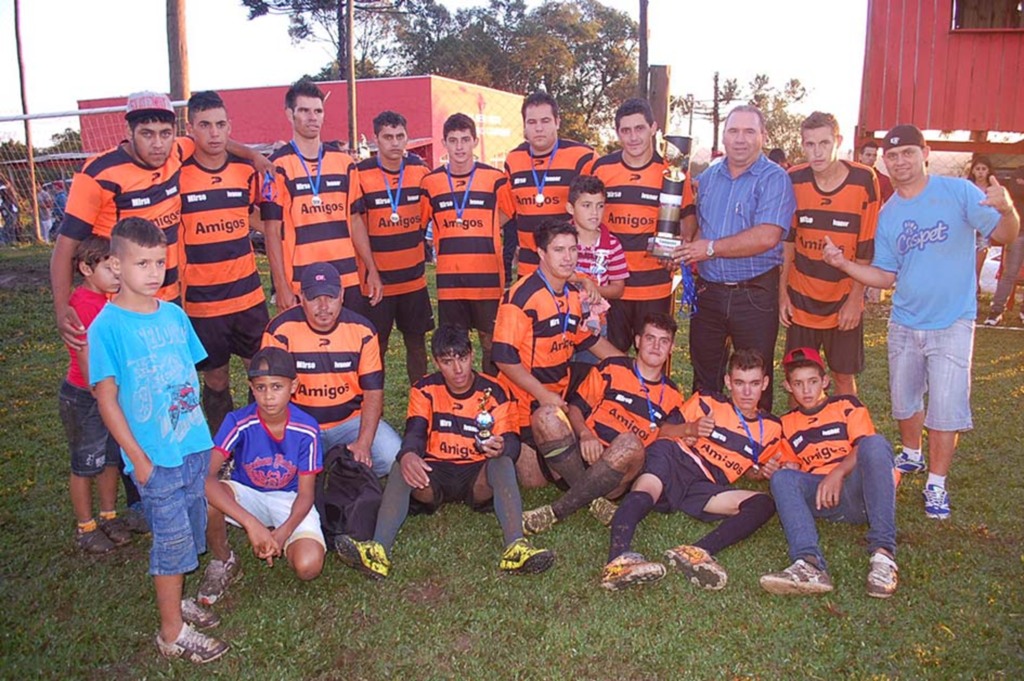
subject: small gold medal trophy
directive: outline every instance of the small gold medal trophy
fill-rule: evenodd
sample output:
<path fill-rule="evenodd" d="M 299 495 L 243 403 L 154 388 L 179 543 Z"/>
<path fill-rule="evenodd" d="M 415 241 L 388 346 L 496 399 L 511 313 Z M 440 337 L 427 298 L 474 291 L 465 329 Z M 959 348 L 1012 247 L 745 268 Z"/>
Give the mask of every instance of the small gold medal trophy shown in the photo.
<path fill-rule="evenodd" d="M 494 416 L 485 408 L 491 396 L 491 388 L 486 388 L 480 399 L 479 406 L 479 411 L 475 417 L 474 422 L 477 428 L 477 432 L 475 436 L 475 446 L 478 452 L 482 452 L 484 445 L 493 435 L 492 430 L 495 424 Z"/>

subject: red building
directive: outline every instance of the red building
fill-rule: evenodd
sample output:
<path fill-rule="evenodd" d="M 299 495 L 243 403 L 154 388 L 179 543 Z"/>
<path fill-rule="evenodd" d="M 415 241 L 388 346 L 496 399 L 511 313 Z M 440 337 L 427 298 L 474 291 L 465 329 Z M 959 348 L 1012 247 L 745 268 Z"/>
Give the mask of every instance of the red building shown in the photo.
<path fill-rule="evenodd" d="M 997 154 L 1024 154 L 1024 70 L 1024 15 L 1019 0 L 869 0 L 867 33 L 863 81 L 856 139 L 876 138 L 896 124 L 911 123 L 926 131 L 932 149 Z M 935 139 L 940 132 L 967 131 L 962 141 Z"/>
<path fill-rule="evenodd" d="M 385 108 L 397 111 L 407 118 L 411 148 L 433 166 L 439 165 L 444 151 L 441 144 L 443 122 L 453 113 L 466 113 L 475 119 L 480 142 L 476 153 L 480 160 L 500 168 L 507 153 L 522 141 L 521 96 L 514 94 L 438 76 L 420 76 L 358 80 L 356 86 L 358 136 L 365 136 L 372 148 L 373 137 L 372 118 Z M 248 144 L 267 145 L 291 139 L 292 131 L 284 113 L 284 97 L 289 85 L 217 90 L 225 102 L 232 124 L 232 138 Z M 116 145 L 123 137 L 123 113 L 111 113 L 81 117 L 83 147 L 86 152 L 95 153 Z M 317 83 L 327 96 L 325 125 L 322 134 L 325 140 L 347 140 L 347 86 L 343 80 Z M 79 101 L 79 108 L 84 109 L 124 105 L 128 93 L 118 97 Z"/>

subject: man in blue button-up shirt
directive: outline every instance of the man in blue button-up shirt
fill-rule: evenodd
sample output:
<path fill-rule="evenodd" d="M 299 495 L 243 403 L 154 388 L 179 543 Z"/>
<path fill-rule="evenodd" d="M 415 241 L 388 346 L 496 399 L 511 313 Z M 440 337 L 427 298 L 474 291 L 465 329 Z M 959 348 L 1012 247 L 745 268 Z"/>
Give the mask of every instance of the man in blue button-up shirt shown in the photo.
<path fill-rule="evenodd" d="M 726 160 L 711 166 L 698 177 L 697 215 L 683 220 L 689 242 L 677 249 L 677 261 L 689 265 L 697 263 L 700 276 L 696 314 L 691 321 L 689 346 L 694 372 L 694 389 L 721 392 L 730 342 L 735 349 L 754 348 L 771 364 L 778 331 L 778 303 L 779 271 L 782 260 L 782 240 L 791 225 L 796 205 L 792 185 L 785 171 L 762 154 L 765 137 L 764 116 L 755 106 L 742 105 L 733 109 L 725 120 L 724 141 Z M 759 406 L 770 411 L 772 404 L 771 387 L 763 392 Z"/>

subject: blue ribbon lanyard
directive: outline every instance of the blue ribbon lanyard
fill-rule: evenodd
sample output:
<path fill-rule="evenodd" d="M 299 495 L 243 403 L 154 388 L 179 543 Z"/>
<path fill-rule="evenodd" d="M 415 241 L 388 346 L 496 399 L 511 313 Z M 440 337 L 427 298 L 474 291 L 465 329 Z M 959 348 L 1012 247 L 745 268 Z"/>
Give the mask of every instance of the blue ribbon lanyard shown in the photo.
<path fill-rule="evenodd" d="M 681 267 L 682 283 L 680 287 L 679 314 L 684 315 L 688 318 L 692 318 L 697 313 L 697 293 L 695 280 L 692 272 L 689 266 L 683 264 Z"/>
<path fill-rule="evenodd" d="M 638 367 L 638 362 L 634 360 L 633 368 L 647 402 L 647 406 L 650 420 L 649 426 L 651 431 L 657 430 L 658 425 L 654 406 L 650 398 L 650 391 Z M 664 374 L 661 375 L 661 390 L 657 405 L 660 407 L 663 401 L 666 381 Z"/>
<path fill-rule="evenodd" d="M 746 422 L 746 419 L 738 407 L 734 405 L 734 409 L 740 423 L 743 427 L 750 443 L 752 447 L 753 453 L 750 458 L 752 459 L 754 471 L 759 469 L 759 459 L 763 445 L 764 430 L 763 421 L 763 417 L 760 412 L 758 413 L 759 435 L 759 441 L 755 442 L 750 429 Z"/>
<path fill-rule="evenodd" d="M 313 194 L 312 203 L 315 207 L 322 204 L 322 200 L 319 195 L 320 191 L 323 154 L 323 144 L 319 144 L 317 163 L 317 173 L 314 181 L 305 160 L 293 139 L 290 144 L 298 157 L 310 183 L 311 189 Z"/>
<path fill-rule="evenodd" d="M 563 318 L 558 296 L 549 282 L 542 270 L 538 269 L 537 272 L 551 296 L 556 308 L 556 313 L 559 317 L 562 324 L 562 339 L 566 338 L 570 315 L 569 306 L 569 288 L 567 283 L 563 283 L 563 289 L 562 294 L 565 298 L 566 310 Z"/>
<path fill-rule="evenodd" d="M 556 141 L 549 157 L 547 165 L 539 179 L 536 170 L 532 162 L 534 158 L 532 151 L 530 151 L 531 163 L 530 167 L 533 178 L 534 184 L 537 188 L 538 192 L 535 197 L 535 201 L 538 206 L 544 205 L 544 188 L 547 180 L 547 176 L 559 147 L 559 141 L 556 137 Z"/>
<path fill-rule="evenodd" d="M 403 157 L 400 164 L 397 187 L 396 191 L 393 193 L 390 186 L 390 178 L 380 161 L 379 155 L 377 158 L 377 164 L 383 177 L 385 190 L 392 210 L 390 219 L 393 224 L 398 224 L 400 220 L 398 210 L 400 205 L 404 174 L 405 158 Z"/>
<path fill-rule="evenodd" d="M 456 214 L 456 223 L 461 225 L 464 222 L 462 216 L 469 201 L 469 197 L 473 181 L 477 167 L 475 161 L 473 167 L 468 179 L 466 188 L 463 196 L 461 206 L 456 197 L 452 176 L 450 169 L 450 164 L 446 166 L 446 170 L 448 182 L 452 196 L 453 204 Z"/>

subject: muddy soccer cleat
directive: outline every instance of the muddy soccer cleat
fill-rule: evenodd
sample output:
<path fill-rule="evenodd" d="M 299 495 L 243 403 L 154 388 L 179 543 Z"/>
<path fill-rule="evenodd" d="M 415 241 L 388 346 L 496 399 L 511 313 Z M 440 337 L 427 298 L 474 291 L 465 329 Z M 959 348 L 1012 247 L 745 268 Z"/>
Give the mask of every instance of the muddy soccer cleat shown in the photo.
<path fill-rule="evenodd" d="M 545 505 L 534 509 L 523 512 L 523 528 L 524 534 L 528 536 L 542 533 L 550 530 L 557 521 L 551 505 Z"/>
<path fill-rule="evenodd" d="M 515 574 L 534 574 L 544 572 L 554 564 L 555 554 L 547 549 L 533 548 L 526 539 L 520 538 L 515 541 L 506 548 L 501 558 L 499 566 L 502 571 Z"/>
<path fill-rule="evenodd" d="M 617 557 L 606 565 L 603 572 L 601 583 L 602 588 L 610 590 L 620 590 L 632 586 L 656 581 L 664 577 L 666 570 L 665 566 L 660 563 L 647 561 L 642 554 L 632 552 L 628 552 Z"/>
<path fill-rule="evenodd" d="M 690 582 L 705 589 L 714 590 L 720 590 L 726 586 L 728 577 L 724 568 L 704 549 L 696 546 L 682 545 L 668 550 L 664 554 L 669 565 L 683 573 Z"/>
<path fill-rule="evenodd" d="M 589 513 L 605 527 L 610 527 L 614 514 L 618 509 L 618 505 L 611 501 L 603 497 L 598 497 L 591 502 L 589 506 Z"/>
<path fill-rule="evenodd" d="M 380 543 L 371 540 L 359 542 L 346 535 L 342 535 L 336 540 L 335 547 L 336 553 L 344 564 L 375 580 L 381 580 L 388 576 L 391 565 L 384 548 Z"/>

